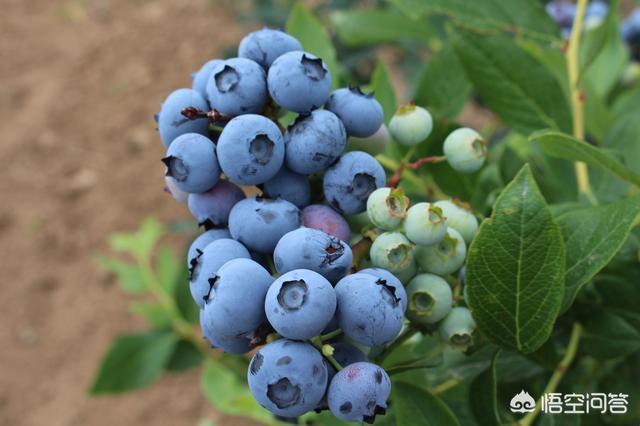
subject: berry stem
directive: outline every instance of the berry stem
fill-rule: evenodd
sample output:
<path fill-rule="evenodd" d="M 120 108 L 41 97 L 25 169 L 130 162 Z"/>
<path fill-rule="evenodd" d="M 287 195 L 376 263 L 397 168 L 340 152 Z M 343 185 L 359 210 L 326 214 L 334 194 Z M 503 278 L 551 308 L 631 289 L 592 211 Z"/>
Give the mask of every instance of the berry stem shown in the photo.
<path fill-rule="evenodd" d="M 332 355 L 327 355 L 323 349 L 323 344 L 319 336 L 318 336 L 311 339 L 310 342 L 324 357 L 337 371 L 339 371 L 343 368 Z"/>
<path fill-rule="evenodd" d="M 344 332 L 339 328 L 329 333 L 322 335 L 319 336 L 320 340 L 323 342 L 329 340 L 338 336 L 342 334 Z"/>
<path fill-rule="evenodd" d="M 418 159 L 414 162 L 408 164 L 408 167 L 412 169 L 412 170 L 416 170 L 421 166 L 428 163 L 437 163 L 441 162 L 446 161 L 446 157 L 444 156 L 429 156 Z"/>
<path fill-rule="evenodd" d="M 451 378 L 430 389 L 430 393 L 435 396 L 439 395 L 456 386 L 460 384 L 460 380 L 459 380 L 455 378 Z"/>
<path fill-rule="evenodd" d="M 382 365 L 386 358 L 392 354 L 395 350 L 412 337 L 420 331 L 412 325 L 409 325 L 404 332 L 399 335 L 397 339 L 384 349 L 376 358 L 376 362 L 380 365 Z"/>
<path fill-rule="evenodd" d="M 545 394 L 554 393 L 565 374 L 575 357 L 579 344 L 582 332 L 582 326 L 576 322 L 573 326 L 568 346 L 565 355 L 556 367 L 541 396 Z M 542 404 L 541 405 L 542 397 L 541 397 L 540 401 L 535 407 L 534 411 L 530 412 L 517 423 L 518 426 L 528 426 L 532 424 L 541 410 Z"/>
<path fill-rule="evenodd" d="M 400 174 L 401 178 L 405 180 L 419 188 L 424 188 L 425 195 L 435 198 L 443 199 L 450 198 L 431 180 L 426 176 L 419 176 L 411 170 L 406 168 L 400 163 L 382 154 L 375 155 L 375 157 L 382 166 L 388 170 L 398 173 L 398 170 L 401 166 Z"/>

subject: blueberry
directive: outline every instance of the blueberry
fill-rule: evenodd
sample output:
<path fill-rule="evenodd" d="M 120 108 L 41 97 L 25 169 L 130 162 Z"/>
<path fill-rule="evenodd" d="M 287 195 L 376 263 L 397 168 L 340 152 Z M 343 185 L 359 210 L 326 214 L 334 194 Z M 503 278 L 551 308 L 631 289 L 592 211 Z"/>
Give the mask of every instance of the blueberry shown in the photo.
<path fill-rule="evenodd" d="M 366 210 L 366 203 L 370 194 L 378 188 L 384 186 L 386 177 L 384 170 L 377 160 L 368 154 L 360 151 L 353 151 L 342 155 L 336 163 L 325 172 L 323 183 L 325 197 L 334 208 L 340 212 L 348 214 L 356 214 Z"/>
<path fill-rule="evenodd" d="M 296 269 L 282 275 L 272 283 L 266 296 L 264 308 L 269 322 L 280 335 L 287 338 L 297 340 L 305 340 L 319 335 L 329 323 L 334 315 L 336 308 L 336 295 L 331 283 L 318 273 L 307 269 Z"/>
<path fill-rule="evenodd" d="M 462 307 L 454 307 L 439 325 L 439 331 L 442 339 L 454 347 L 465 350 L 471 345 L 473 333 L 476 327 L 476 324 L 469 309 Z"/>
<path fill-rule="evenodd" d="M 251 350 L 250 338 L 244 336 L 237 337 L 235 336 L 225 336 L 220 334 L 206 324 L 204 310 L 200 310 L 200 323 L 204 337 L 210 344 L 214 348 L 218 348 L 227 353 L 240 354 L 248 352 Z"/>
<path fill-rule="evenodd" d="M 179 189 L 176 184 L 174 178 L 169 176 L 165 176 L 165 191 L 171 195 L 175 200 L 182 204 L 186 204 L 188 200 L 188 196 L 189 194 Z"/>
<path fill-rule="evenodd" d="M 436 275 L 423 273 L 418 275 L 410 281 L 406 289 L 408 294 L 409 304 L 407 316 L 412 322 L 420 324 L 432 324 L 438 322 L 449 313 L 453 305 L 453 296 L 451 288 L 445 280 Z"/>
<path fill-rule="evenodd" d="M 446 234 L 447 224 L 446 216 L 442 212 L 441 208 L 432 203 L 422 202 L 414 205 L 408 209 L 405 220 L 403 224 L 406 236 L 413 242 L 420 245 L 427 246 L 436 244 L 442 240 Z"/>
<path fill-rule="evenodd" d="M 447 226 L 452 228 L 459 232 L 467 244 L 471 241 L 477 232 L 478 228 L 478 222 L 475 216 L 467 209 L 449 200 L 435 202 L 434 205 L 440 208 L 444 217 L 446 218 Z"/>
<path fill-rule="evenodd" d="M 413 105 L 406 105 L 400 107 L 391 119 L 389 123 L 389 130 L 393 138 L 401 145 L 414 145 L 418 144 L 426 139 L 433 129 L 433 121 L 429 112 L 425 109 L 421 107 Z"/>
<path fill-rule="evenodd" d="M 221 168 L 225 174 L 232 182 L 242 185 L 252 185 L 264 183 L 275 176 L 281 168 L 284 161 L 285 149 L 283 137 L 277 125 L 267 118 L 263 116 L 252 114 L 235 117 L 226 125 L 219 138 L 217 145 L 217 153 Z"/>
<path fill-rule="evenodd" d="M 621 34 L 623 38 L 627 43 L 631 44 L 635 44 L 640 43 L 640 8 L 636 8 L 621 24 Z"/>
<path fill-rule="evenodd" d="M 367 357 L 361 350 L 354 346 L 345 342 L 336 342 L 331 344 L 334 350 L 333 356 L 340 366 L 344 368 L 349 365 L 359 362 L 367 362 Z"/>
<path fill-rule="evenodd" d="M 326 110 L 316 110 L 309 114 L 300 115 L 296 121 L 290 126 L 285 134 L 286 154 L 286 164 L 292 170 L 298 173 L 307 175 L 323 171 L 337 159 L 346 147 L 347 137 L 343 124 L 335 114 Z"/>
<path fill-rule="evenodd" d="M 267 79 L 269 92 L 274 101 L 283 108 L 290 111 L 301 113 L 308 112 L 323 105 L 329 97 L 332 81 L 330 74 L 322 59 L 309 53 L 298 51 L 291 51 L 280 56 L 274 61 L 269 69 Z"/>
<path fill-rule="evenodd" d="M 448 228 L 446 236 L 438 244 L 431 246 L 417 246 L 416 251 L 416 259 L 423 271 L 441 275 L 446 275 L 457 271 L 464 263 L 466 255 L 466 245 L 460 233 L 452 228 Z"/>
<path fill-rule="evenodd" d="M 193 258 L 189 265 L 190 271 L 190 280 L 189 284 L 191 293 L 194 300 L 201 309 L 204 308 L 205 302 L 209 295 L 211 284 L 211 280 L 215 278 L 218 271 L 224 264 L 231 260 L 241 258 L 246 259 L 250 259 L 250 254 L 246 248 L 240 243 L 230 238 L 221 238 L 211 242 Z"/>
<path fill-rule="evenodd" d="M 373 97 L 373 93 L 365 94 L 361 91 L 359 87 L 354 88 L 351 87 L 338 89 L 331 93 L 324 108 L 336 114 L 344 124 L 348 135 L 362 138 L 371 136 L 380 128 L 384 121 L 384 113 L 382 107 L 378 101 Z"/>
<path fill-rule="evenodd" d="M 609 12 L 609 5 L 605 1 L 599 0 L 594 0 L 589 2 L 585 12 L 585 29 L 593 28 L 601 24 Z"/>
<path fill-rule="evenodd" d="M 377 227 L 384 230 L 393 230 L 399 227 L 406 216 L 409 203 L 409 199 L 405 195 L 403 190 L 385 187 L 377 189 L 369 195 L 367 202 L 367 214 L 372 224 Z"/>
<path fill-rule="evenodd" d="M 253 197 L 238 202 L 231 211 L 229 218 L 229 229 L 233 238 L 241 242 L 249 249 L 264 254 L 272 253 L 282 236 L 300 226 L 300 212 L 296 206 L 285 200 L 279 199 L 275 200 Z"/>
<path fill-rule="evenodd" d="M 206 191 L 215 186 L 218 181 L 220 174 L 220 169 L 216 155 L 215 146 L 211 140 L 199 134 L 193 133 L 187 133 L 175 138 L 167 150 L 167 156 L 162 159 L 167 168 L 166 175 L 173 178 L 176 186 L 181 190 L 188 193 L 201 193 Z"/>
<path fill-rule="evenodd" d="M 383 124 L 374 134 L 366 138 L 350 137 L 347 144 L 346 151 L 363 151 L 372 155 L 383 154 L 391 140 L 390 134 L 386 125 Z"/>
<path fill-rule="evenodd" d="M 283 31 L 269 28 L 266 28 L 250 33 L 243 38 L 240 43 L 238 53 L 239 57 L 251 59 L 259 64 L 266 69 L 279 57 L 284 54 L 291 51 L 302 51 L 302 46 L 298 40 Z"/>
<path fill-rule="evenodd" d="M 225 263 L 218 270 L 215 276 L 209 279 L 210 288 L 204 308 L 204 324 L 216 333 L 223 336 L 234 337 L 246 336 L 251 333 L 266 320 L 264 309 L 264 300 L 269 287 L 273 280 L 270 274 L 261 266 L 252 260 L 244 258 L 236 258 Z"/>
<path fill-rule="evenodd" d="M 190 267 L 192 263 L 192 259 L 196 258 L 199 254 L 199 252 L 203 252 L 206 246 L 210 243 L 216 240 L 223 238 L 232 238 L 228 230 L 229 229 L 211 229 L 201 234 L 193 240 L 188 250 L 187 261 L 187 266 Z"/>
<path fill-rule="evenodd" d="M 553 0 L 545 6 L 546 11 L 559 26 L 564 29 L 569 29 L 571 28 L 577 12 L 577 7 L 573 2 L 564 0 Z"/>
<path fill-rule="evenodd" d="M 410 241 L 402 234 L 398 232 L 386 232 L 379 235 L 374 241 L 370 249 L 370 257 L 373 265 L 377 267 L 386 269 L 393 273 L 397 273 L 404 270 L 411 268 L 414 263 L 414 248 Z"/>
<path fill-rule="evenodd" d="M 336 282 L 346 275 L 352 263 L 352 254 L 350 246 L 346 243 L 320 230 L 305 227 L 301 227 L 284 235 L 279 241 L 274 251 L 274 262 L 278 273 L 285 273 L 297 269 L 309 269 L 320 274 L 332 283 Z"/>
<path fill-rule="evenodd" d="M 208 99 L 207 88 L 207 84 L 212 73 L 214 68 L 225 61 L 218 59 L 214 59 L 205 63 L 198 71 L 193 74 L 192 89 L 196 91 L 201 94 L 204 99 Z"/>
<path fill-rule="evenodd" d="M 206 87 L 209 100 L 212 107 L 224 114 L 235 116 L 243 114 L 260 113 L 265 107 L 268 97 L 265 70 L 257 63 L 247 58 L 230 58 L 216 65 L 212 71 Z"/>
<path fill-rule="evenodd" d="M 484 163 L 487 156 L 487 150 L 486 141 L 475 130 L 468 128 L 458 128 L 448 135 L 444 142 L 443 147 L 444 154 L 448 162 L 453 169 L 461 173 L 472 173 L 480 169 Z"/>
<path fill-rule="evenodd" d="M 236 203 L 245 198 L 245 195 L 241 188 L 226 180 L 220 180 L 215 186 L 206 192 L 199 194 L 190 194 L 188 200 L 188 205 L 189 209 L 200 225 L 208 229 L 227 226 L 229 214 L 232 208 Z"/>
<path fill-rule="evenodd" d="M 208 137 L 208 122 L 206 119 L 190 120 L 180 113 L 184 108 L 193 107 L 205 111 L 209 109 L 207 102 L 197 91 L 190 89 L 178 89 L 170 94 L 162 104 L 161 109 L 158 115 L 158 130 L 162 141 L 165 146 L 169 147 L 173 140 L 179 136 L 188 133 L 197 133 Z"/>
<path fill-rule="evenodd" d="M 350 238 L 350 229 L 348 224 L 344 217 L 328 206 L 317 204 L 316 204 L 305 207 L 302 211 L 302 222 L 303 226 L 321 230 L 343 241 L 348 242 Z"/>
<path fill-rule="evenodd" d="M 403 308 L 401 302 L 395 293 L 395 287 L 388 284 L 386 280 L 364 273 L 357 273 L 347 276 L 338 282 L 335 288 L 338 303 L 337 314 L 341 328 L 346 336 L 363 345 L 371 347 L 384 345 L 395 339 L 402 328 L 403 322 Z"/>
<path fill-rule="evenodd" d="M 347 366 L 337 373 L 331 381 L 327 395 L 329 407 L 333 415 L 341 420 L 374 423 L 376 415 L 386 414 L 387 402 L 391 389 L 391 382 L 387 373 L 380 367 L 374 364 L 366 362 L 358 362 Z"/>
<path fill-rule="evenodd" d="M 291 171 L 284 167 L 272 178 L 263 184 L 263 191 L 269 198 L 281 198 L 290 202 L 300 208 L 307 206 L 310 202 L 311 194 L 310 185 L 307 177 Z"/>
<path fill-rule="evenodd" d="M 289 417 L 297 417 L 315 408 L 321 400 L 327 387 L 327 369 L 324 363 L 322 355 L 310 344 L 286 339 L 280 339 L 260 349 L 253 357 L 249 365 L 247 375 L 249 387 L 255 399 L 266 409 L 277 415 Z"/>
<path fill-rule="evenodd" d="M 399 299 L 403 309 L 403 312 L 405 312 L 407 308 L 407 296 L 406 291 L 400 279 L 390 272 L 385 269 L 381 268 L 374 268 L 366 268 L 359 271 L 359 273 L 369 274 L 381 279 L 385 280 L 387 285 L 392 286 L 395 290 L 395 296 Z"/>

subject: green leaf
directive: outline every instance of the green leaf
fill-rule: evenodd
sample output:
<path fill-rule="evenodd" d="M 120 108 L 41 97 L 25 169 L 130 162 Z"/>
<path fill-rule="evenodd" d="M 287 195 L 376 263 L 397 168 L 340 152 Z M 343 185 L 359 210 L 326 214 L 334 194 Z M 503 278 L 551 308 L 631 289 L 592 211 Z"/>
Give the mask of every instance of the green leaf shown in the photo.
<path fill-rule="evenodd" d="M 228 369 L 219 363 L 213 360 L 207 360 L 201 381 L 204 393 L 208 400 L 220 411 L 226 414 L 242 416 L 256 420 L 268 425 L 274 425 L 277 423 L 269 412 L 265 409 L 261 407 L 253 397 L 246 383 L 246 379 L 241 379 Z"/>
<path fill-rule="evenodd" d="M 632 171 L 614 157 L 606 152 L 587 143 L 574 138 L 568 135 L 559 132 L 546 130 L 537 132 L 530 136 L 530 140 L 540 144 L 547 155 L 558 158 L 562 158 L 577 161 L 582 161 L 590 165 L 602 168 L 613 174 L 634 184 L 640 186 L 640 176 Z"/>
<path fill-rule="evenodd" d="M 130 233 L 122 233 L 114 234 L 110 240 L 110 244 L 113 250 L 118 251 L 127 252 L 140 259 L 148 259 L 157 241 L 164 235 L 165 231 L 164 227 L 154 218 L 147 218 L 136 232 Z"/>
<path fill-rule="evenodd" d="M 147 333 L 121 336 L 117 338 L 103 359 L 99 371 L 90 391 L 91 394 L 119 393 L 138 389 L 149 385 L 161 375 L 174 350 L 178 340 L 177 336 L 171 332 L 157 331 L 145 332 Z"/>
<path fill-rule="evenodd" d="M 512 39 L 500 36 L 475 34 L 457 26 L 452 34 L 455 51 L 476 91 L 486 104 L 504 120 L 506 124 L 525 134 L 544 128 L 550 128 L 569 131 L 571 119 L 567 100 L 554 74 L 534 57 L 514 43 Z"/>
<path fill-rule="evenodd" d="M 305 7 L 302 1 L 298 1 L 293 8 L 286 24 L 286 31 L 291 35 L 299 40 L 306 51 L 322 58 L 332 76 L 333 87 L 336 88 L 340 86 L 340 71 L 338 65 L 335 48 L 332 44 L 330 37 L 326 29 L 320 21 Z"/>
<path fill-rule="evenodd" d="M 635 115 L 640 108 L 640 85 L 631 90 L 622 93 L 619 97 L 617 97 L 612 107 L 612 111 L 615 116 L 619 118 L 630 113 L 635 116 Z"/>
<path fill-rule="evenodd" d="M 174 293 L 183 276 L 182 271 L 184 267 L 184 262 L 178 260 L 173 250 L 169 246 L 164 246 L 159 251 L 156 265 L 157 273 L 160 283 L 165 290 L 170 294 Z"/>
<path fill-rule="evenodd" d="M 465 74 L 461 64 L 450 44 L 447 44 L 433 55 L 420 77 L 414 96 L 414 100 L 418 105 L 425 106 L 433 113 L 453 119 L 457 117 L 471 94 L 471 85 Z"/>
<path fill-rule="evenodd" d="M 442 362 L 442 354 L 438 353 L 437 355 L 426 358 L 419 358 L 411 361 L 398 364 L 392 366 L 384 369 L 390 376 L 408 371 L 424 369 L 431 368 L 440 365 Z"/>
<path fill-rule="evenodd" d="M 338 38 L 346 45 L 352 47 L 359 47 L 384 43 L 395 43 L 407 40 L 416 40 L 425 42 L 432 33 L 429 27 L 420 22 L 409 19 L 406 15 L 393 10 L 377 9 L 352 9 L 348 11 L 339 11 L 331 14 L 331 20 L 337 32 Z"/>
<path fill-rule="evenodd" d="M 156 302 L 131 302 L 130 309 L 132 313 L 142 316 L 149 322 L 154 329 L 161 329 L 166 328 L 171 325 L 171 317 L 163 306 Z"/>
<path fill-rule="evenodd" d="M 202 363 L 203 356 L 199 349 L 191 343 L 181 339 L 176 346 L 174 351 L 166 366 L 166 371 L 181 372 L 196 367 Z"/>
<path fill-rule="evenodd" d="M 580 63 L 581 75 L 585 74 L 591 64 L 598 58 L 600 54 L 607 54 L 606 49 L 611 49 L 611 45 L 619 42 L 618 16 L 620 4 L 620 0 L 612 0 L 607 16 L 603 22 L 595 28 L 585 32 L 582 41 L 580 55 Z"/>
<path fill-rule="evenodd" d="M 471 409 L 477 421 L 484 426 L 501 425 L 497 403 L 497 391 L 496 368 L 496 362 L 499 354 L 499 350 L 497 350 L 488 369 L 475 378 L 471 383 L 469 391 L 469 399 Z"/>
<path fill-rule="evenodd" d="M 397 426 L 454 426 L 460 424 L 452 411 L 438 398 L 426 390 L 414 385 L 402 382 L 394 382 L 392 392 L 395 403 L 396 415 L 396 422 Z"/>
<path fill-rule="evenodd" d="M 492 216 L 483 222 L 469 249 L 466 272 L 467 296 L 468 302 L 480 330 L 491 341 L 506 349 L 511 349 L 526 353 L 532 352 L 544 344 L 550 334 L 562 301 L 565 257 L 562 236 L 533 178 L 529 166 L 525 165 L 512 182 L 507 185 L 496 201 Z"/>
<path fill-rule="evenodd" d="M 140 294 L 146 291 L 145 281 L 141 271 L 138 266 L 125 261 L 120 260 L 103 256 L 98 256 L 97 259 L 98 263 L 104 268 L 112 272 L 116 275 L 118 282 L 124 291 L 134 294 Z"/>
<path fill-rule="evenodd" d="M 636 351 L 640 350 L 640 331 L 629 324 L 626 320 L 615 314 L 606 311 L 602 311 L 594 314 L 590 314 L 584 321 L 584 331 L 581 346 L 588 353 L 599 359 L 605 359 L 623 357 Z"/>
<path fill-rule="evenodd" d="M 387 124 L 394 114 L 397 108 L 397 100 L 394 88 L 391 81 L 390 75 L 383 61 L 378 61 L 372 75 L 371 82 L 372 87 L 375 93 L 375 97 L 383 108 L 385 120 Z"/>

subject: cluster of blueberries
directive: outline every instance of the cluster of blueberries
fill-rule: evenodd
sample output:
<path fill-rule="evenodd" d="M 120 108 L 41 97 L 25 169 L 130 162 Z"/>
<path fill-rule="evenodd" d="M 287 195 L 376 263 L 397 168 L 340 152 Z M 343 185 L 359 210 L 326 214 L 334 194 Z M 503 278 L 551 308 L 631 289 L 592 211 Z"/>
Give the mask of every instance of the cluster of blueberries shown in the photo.
<path fill-rule="evenodd" d="M 248 369 L 248 384 L 257 402 L 276 415 L 291 419 L 312 410 L 328 409 L 342 420 L 371 422 L 386 409 L 391 387 L 389 375 L 362 352 L 385 346 L 396 339 L 403 327 L 405 314 L 418 324 L 439 324 L 444 339 L 459 348 L 469 344 L 474 323 L 467 308 L 453 308 L 452 290 L 442 277 L 460 269 L 465 259 L 465 245 L 477 230 L 477 221 L 470 212 L 450 201 L 412 205 L 399 189 L 385 188 L 385 171 L 375 158 L 363 151 L 345 152 L 348 138 L 368 139 L 385 130 L 383 109 L 373 96 L 351 87 L 331 91 L 332 78 L 323 60 L 303 50 L 299 41 L 280 30 L 264 29 L 249 34 L 240 42 L 238 58 L 208 61 L 193 77 L 192 88 L 175 90 L 164 102 L 157 117 L 159 134 L 166 147 L 166 187 L 176 200 L 185 203 L 205 231 L 195 239 L 188 250 L 189 284 L 193 298 L 200 308 L 200 321 L 204 337 L 215 347 L 230 353 L 246 353 L 264 344 L 253 356 Z M 445 159 L 459 172 L 474 172 L 483 165 L 487 146 L 477 132 L 464 128 L 454 131 L 444 143 Z M 414 145 L 424 140 L 433 129 L 429 111 L 411 104 L 397 110 L 387 130 L 399 144 Z M 380 234 L 370 247 L 371 266 L 352 273 L 351 231 L 344 216 L 367 212 Z M 277 120 L 284 110 L 299 115 L 286 130 Z M 247 197 L 241 186 L 257 186 L 262 195 Z"/>

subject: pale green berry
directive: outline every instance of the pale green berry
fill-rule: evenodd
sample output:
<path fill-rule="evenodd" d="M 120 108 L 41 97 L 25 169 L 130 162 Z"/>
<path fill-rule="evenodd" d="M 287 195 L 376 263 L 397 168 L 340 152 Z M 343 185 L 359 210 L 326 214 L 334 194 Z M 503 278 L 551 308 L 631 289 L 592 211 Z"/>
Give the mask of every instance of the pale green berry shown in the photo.
<path fill-rule="evenodd" d="M 424 273 L 418 275 L 410 281 L 406 288 L 408 300 L 408 304 L 407 317 L 413 322 L 421 324 L 432 324 L 441 320 L 451 311 L 453 303 L 453 297 L 451 288 L 447 282 L 439 276 L 431 274 Z"/>
<path fill-rule="evenodd" d="M 472 344 L 472 335 L 476 328 L 476 324 L 471 314 L 470 310 L 464 307 L 454 307 L 442 321 L 439 325 L 438 329 L 443 340 L 450 344 L 450 345 L 459 349 L 465 350 Z"/>
<path fill-rule="evenodd" d="M 398 232 L 386 232 L 379 235 L 374 241 L 370 249 L 370 256 L 372 263 L 375 267 L 383 268 L 395 274 L 402 271 L 411 269 L 415 267 L 414 252 L 414 247 L 408 239 L 402 234 Z"/>
<path fill-rule="evenodd" d="M 477 232 L 478 228 L 478 222 L 476 217 L 467 209 L 449 200 L 444 200 L 433 203 L 440 208 L 447 222 L 447 226 L 456 230 L 459 232 L 467 244 L 471 241 Z"/>
<path fill-rule="evenodd" d="M 452 228 L 447 228 L 445 237 L 437 244 L 432 246 L 417 246 L 415 250 L 416 260 L 423 271 L 441 275 L 446 275 L 457 271 L 464 263 L 466 255 L 466 245 L 462 237 L 459 232 Z"/>
<path fill-rule="evenodd" d="M 407 283 L 417 275 L 418 271 L 418 267 L 415 260 L 410 263 L 408 267 L 402 270 L 394 272 L 394 275 L 403 283 Z"/>
<path fill-rule="evenodd" d="M 395 189 L 384 187 L 377 189 L 369 195 L 367 202 L 367 214 L 372 224 L 377 227 L 384 230 L 392 230 L 399 227 L 406 215 L 409 203 L 409 199 L 404 194 L 403 189 Z"/>
<path fill-rule="evenodd" d="M 391 137 L 389 131 L 386 125 L 382 124 L 378 130 L 371 136 L 364 138 L 359 138 L 353 136 L 349 137 L 346 149 L 346 151 L 363 151 L 373 155 L 382 154 L 391 140 Z"/>
<path fill-rule="evenodd" d="M 461 173 L 473 173 L 481 168 L 487 156 L 487 149 L 486 142 L 479 133 L 472 129 L 468 128 L 458 128 L 448 135 L 444 142 L 443 148 L 444 154 L 448 162 L 452 168 Z"/>
<path fill-rule="evenodd" d="M 414 205 L 408 209 L 403 225 L 406 236 L 413 242 L 418 245 L 427 246 L 436 244 L 442 240 L 446 234 L 447 224 L 446 219 L 441 209 L 434 204 L 426 202 L 422 202 Z"/>
<path fill-rule="evenodd" d="M 403 145 L 415 145 L 425 140 L 429 135 L 433 128 L 433 121 L 430 113 L 424 108 L 411 104 L 399 107 L 391 119 L 389 125 L 389 131 L 396 142 Z"/>

